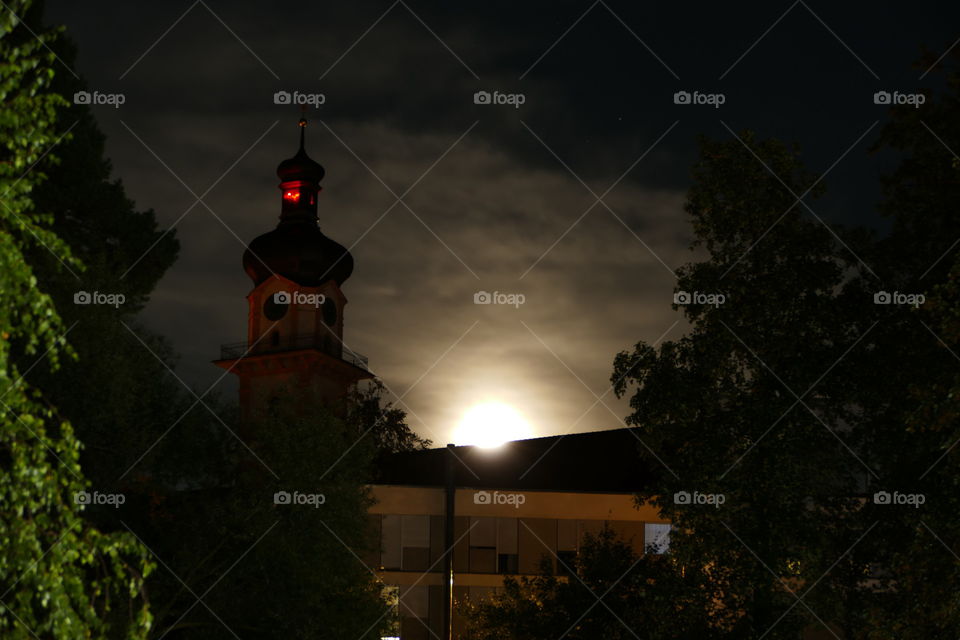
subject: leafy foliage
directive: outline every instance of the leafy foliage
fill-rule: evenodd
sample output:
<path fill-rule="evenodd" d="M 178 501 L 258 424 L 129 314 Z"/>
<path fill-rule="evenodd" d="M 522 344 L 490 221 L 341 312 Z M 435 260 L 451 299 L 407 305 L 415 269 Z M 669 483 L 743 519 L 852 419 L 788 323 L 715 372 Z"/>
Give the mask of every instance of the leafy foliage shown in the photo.
<path fill-rule="evenodd" d="M 546 557 L 541 567 L 541 575 L 530 577 L 505 577 L 503 591 L 484 601 L 467 603 L 470 637 L 476 640 L 538 640 L 565 638 L 573 640 L 599 638 L 623 639 L 710 638 L 709 611 L 700 604 L 687 596 L 698 589 L 693 583 L 702 577 L 695 572 L 683 572 L 671 556 L 648 553 L 639 558 L 628 542 L 618 538 L 610 528 L 604 528 L 596 535 L 586 534 L 572 567 L 563 565 L 564 575 L 551 575 L 552 562 Z"/>
<path fill-rule="evenodd" d="M 233 474 L 229 484 L 166 493 L 152 510 L 145 528 L 148 544 L 166 561 L 171 579 L 158 583 L 157 634 L 170 632 L 179 638 L 289 638 L 380 638 L 390 621 L 378 581 L 365 562 L 378 543 L 366 513 L 373 500 L 366 485 L 375 451 L 372 441 L 360 440 L 323 405 L 299 394 L 278 402 L 272 415 L 257 425 L 248 425 L 242 436 L 251 449 L 240 447 L 227 467 Z"/>
<path fill-rule="evenodd" d="M 33 168 L 60 136 L 58 112 L 66 102 L 51 90 L 54 57 L 47 49 L 56 32 L 29 28 L 17 17 L 28 15 L 30 2 L 11 2 L 0 18 L 0 262 L 0 421 L 0 458 L 3 466 L 0 487 L 0 581 L 5 588 L 0 597 L 0 628 L 4 637 L 106 638 L 111 626 L 128 638 L 144 638 L 152 620 L 144 601 L 143 581 L 152 568 L 145 551 L 130 534 L 102 534 L 82 518 L 77 498 L 87 487 L 78 463 L 80 446 L 69 423 L 61 420 L 42 394 L 24 380 L 14 354 L 23 354 L 56 366 L 65 352 L 65 327 L 49 295 L 39 290 L 37 278 L 25 255 L 42 249 L 56 255 L 65 269 L 82 270 L 81 263 L 50 227 L 53 218 L 36 210 L 32 193 L 45 176 Z"/>
<path fill-rule="evenodd" d="M 159 231 L 153 211 L 137 211 L 120 181 L 111 178 L 111 164 L 105 157 L 105 139 L 86 104 L 71 104 L 61 110 L 60 119 L 71 133 L 56 146 L 57 163 L 42 160 L 38 165 L 50 178 L 33 195 L 37 208 L 48 213 L 59 238 L 85 266 L 73 276 L 64 272 L 58 256 L 42 247 L 30 248 L 26 257 L 44 291 L 48 292 L 69 332 L 70 345 L 78 356 L 63 363 L 55 373 L 42 362 L 31 370 L 30 379 L 71 423 L 84 445 L 80 461 L 96 488 L 102 491 L 138 491 L 135 479 L 164 473 L 155 462 L 168 454 L 166 438 L 150 449 L 172 424 L 192 434 L 203 434 L 211 415 L 202 407 L 187 413 L 194 398 L 170 372 L 176 361 L 167 341 L 144 328 L 137 318 L 157 282 L 176 259 L 178 247 L 174 232 Z M 70 96 L 87 88 L 83 81 L 66 72 L 55 76 L 50 87 L 59 95 Z M 74 304 L 77 292 L 97 292 L 123 295 L 123 305 Z M 63 35 L 49 46 L 64 64 L 72 65 L 76 57 L 75 46 Z M 216 406 L 215 397 L 204 400 Z M 28 367 L 33 359 L 21 358 Z M 140 459 L 149 449 L 152 455 Z"/>
<path fill-rule="evenodd" d="M 678 271 L 678 291 L 723 293 L 724 305 L 688 304 L 683 310 L 693 326 L 688 336 L 655 349 L 643 343 L 616 358 L 612 381 L 619 396 L 635 386 L 628 423 L 637 426 L 650 450 L 640 449 L 657 479 L 639 498 L 653 501 L 674 525 L 673 552 L 685 567 L 709 567 L 717 583 L 707 597 L 726 613 L 717 621 L 730 637 L 794 637 L 833 609 L 836 599 L 827 581 L 809 595 L 809 608 L 797 605 L 792 590 L 800 583 L 814 584 L 859 533 L 848 517 L 869 470 L 858 453 L 857 435 L 844 428 L 855 419 L 844 392 L 842 355 L 855 347 L 871 324 L 855 312 L 856 304 L 866 309 L 868 300 L 845 302 L 836 295 L 857 264 L 823 224 L 802 215 L 794 194 L 819 195 L 818 179 L 804 170 L 797 153 L 776 141 L 758 141 L 747 131 L 740 138 L 719 142 L 704 140 L 687 206 L 699 244 L 709 252 L 706 260 L 686 265 Z M 718 506 L 675 500 L 679 493 L 723 496 Z"/>
<path fill-rule="evenodd" d="M 876 147 L 902 154 L 896 170 L 884 178 L 883 211 L 894 219 L 894 232 L 877 247 L 887 289 L 926 294 L 927 301 L 917 309 L 891 309 L 885 314 L 874 355 L 861 363 L 859 398 L 876 439 L 874 446 L 883 471 L 885 490 L 924 496 L 925 503 L 918 507 L 891 507 L 873 512 L 877 522 L 874 561 L 881 566 L 886 599 L 869 610 L 870 627 L 878 629 L 877 637 L 917 638 L 952 637 L 960 634 L 960 609 L 955 590 L 943 587 L 960 582 L 960 561 L 956 554 L 960 540 L 960 528 L 955 514 L 960 506 L 956 444 L 960 439 L 960 421 L 958 417 L 960 314 L 960 264 L 955 243 L 960 234 L 960 162 L 949 148 L 960 138 L 960 54 L 955 52 L 938 63 L 932 77 L 944 77 L 942 95 L 929 94 L 924 112 L 896 108 Z M 927 70 L 939 56 L 928 55 L 916 65 Z"/>
<path fill-rule="evenodd" d="M 708 568 L 706 600 L 719 606 L 717 628 L 730 637 L 798 638 L 811 627 L 850 638 L 953 637 L 960 629 L 956 597 L 941 588 L 960 579 L 960 563 L 952 550 L 960 538 L 955 516 L 959 503 L 954 445 L 960 438 L 957 417 L 958 290 L 955 242 L 960 233 L 956 212 L 960 204 L 960 163 L 941 140 L 956 140 L 960 81 L 955 62 L 948 73 L 947 94 L 924 110 L 896 108 L 876 147 L 901 153 L 899 168 L 884 178 L 882 211 L 894 219 L 892 234 L 879 240 L 862 230 L 846 230 L 803 214 L 823 186 L 804 170 L 798 153 L 775 141 L 759 141 L 747 132 L 732 141 L 704 141 L 687 205 L 704 259 L 680 268 L 677 291 L 723 293 L 723 305 L 688 304 L 683 310 L 693 327 L 687 337 L 655 347 L 643 343 L 617 356 L 612 379 L 618 395 L 632 393 L 629 423 L 639 427 L 646 447 L 639 450 L 656 474 L 655 483 L 638 498 L 654 501 L 675 526 L 671 551 L 683 566 Z M 922 308 L 873 302 L 885 292 L 928 296 Z M 924 496 L 926 507 L 884 505 L 877 492 Z M 723 495 L 724 502 L 716 508 L 674 498 L 680 492 Z"/>
<path fill-rule="evenodd" d="M 432 444 L 430 440 L 419 437 L 406 422 L 406 415 L 404 411 L 385 400 L 385 387 L 379 380 L 375 379 L 364 388 L 358 388 L 351 394 L 347 407 L 347 422 L 361 435 L 372 439 L 380 457 L 395 453 L 429 448 Z"/>

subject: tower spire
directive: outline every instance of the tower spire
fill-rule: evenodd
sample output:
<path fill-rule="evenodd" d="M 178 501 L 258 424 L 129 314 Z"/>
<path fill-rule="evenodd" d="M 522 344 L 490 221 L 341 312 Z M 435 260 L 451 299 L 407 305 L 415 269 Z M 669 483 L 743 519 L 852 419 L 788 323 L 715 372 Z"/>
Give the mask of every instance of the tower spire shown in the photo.
<path fill-rule="evenodd" d="M 322 189 L 320 184 L 325 172 L 322 166 L 309 157 L 305 150 L 305 131 L 307 123 L 306 117 L 302 117 L 298 123 L 300 130 L 299 149 L 293 157 L 283 161 L 278 167 L 277 174 L 280 179 L 280 187 L 282 195 L 281 221 L 300 221 L 315 222 L 317 218 L 317 195 Z"/>
<path fill-rule="evenodd" d="M 305 153 L 305 132 L 308 122 L 305 117 L 301 117 L 297 125 L 300 127 L 300 143 L 299 152 Z"/>

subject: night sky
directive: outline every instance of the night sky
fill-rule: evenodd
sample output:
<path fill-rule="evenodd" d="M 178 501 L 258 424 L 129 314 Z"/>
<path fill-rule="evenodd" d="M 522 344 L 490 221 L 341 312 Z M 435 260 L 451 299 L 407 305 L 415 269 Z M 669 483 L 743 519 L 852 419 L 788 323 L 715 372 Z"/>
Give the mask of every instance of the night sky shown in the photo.
<path fill-rule="evenodd" d="M 346 284 L 345 343 L 366 356 L 420 434 L 443 445 L 466 407 L 482 400 L 500 400 L 521 410 L 539 435 L 618 427 L 629 409 L 608 390 L 613 356 L 640 340 L 678 339 L 688 326 L 671 307 L 676 268 L 697 255 L 687 250 L 693 235 L 683 207 L 699 134 L 726 139 L 746 128 L 799 145 L 811 171 L 826 172 L 827 197 L 807 202 L 823 220 L 886 228 L 876 211 L 879 177 L 896 159 L 868 152 L 889 112 L 872 98 L 880 90 L 909 93 L 940 81 L 913 65 L 925 47 L 939 57 L 960 38 L 958 11 L 945 16 L 946 3 L 804 2 L 727 3 L 553 2 L 163 2 L 58 2 L 47 3 L 48 22 L 65 25 L 79 47 L 78 72 L 96 92 L 124 94 L 124 105 L 94 107 L 116 173 L 140 208 L 153 208 L 163 228 L 173 226 L 182 246 L 179 260 L 161 282 L 142 318 L 150 328 L 168 337 L 180 355 L 177 375 L 204 390 L 224 373 L 213 365 L 220 344 L 244 339 L 250 282 L 240 266 L 245 243 L 274 227 L 280 210 L 275 165 L 295 152 L 300 106 L 274 104 L 275 91 L 324 94 L 324 105 L 308 109 L 307 150 L 327 171 L 318 211 L 323 232 L 352 250 L 357 267 Z M 477 291 L 524 295 L 523 306 L 473 304 Z M 677 91 L 724 95 L 722 106 L 674 104 Z M 523 94 L 523 104 L 474 104 L 477 91 Z M 229 375 L 215 389 L 232 398 L 236 381 Z"/>

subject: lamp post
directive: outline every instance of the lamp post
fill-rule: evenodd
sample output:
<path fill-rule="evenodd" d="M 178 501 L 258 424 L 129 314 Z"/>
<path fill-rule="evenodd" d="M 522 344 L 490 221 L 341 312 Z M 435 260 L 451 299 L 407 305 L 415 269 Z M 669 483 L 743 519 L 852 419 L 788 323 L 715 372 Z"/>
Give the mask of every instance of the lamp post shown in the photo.
<path fill-rule="evenodd" d="M 447 444 L 447 450 L 449 454 L 445 462 L 445 514 L 444 537 L 443 590 L 444 611 L 443 622 L 443 640 L 453 640 L 452 628 L 453 624 L 453 587 L 454 575 L 453 560 L 455 501 L 455 468 L 454 463 L 456 456 L 454 452 L 455 444 Z"/>

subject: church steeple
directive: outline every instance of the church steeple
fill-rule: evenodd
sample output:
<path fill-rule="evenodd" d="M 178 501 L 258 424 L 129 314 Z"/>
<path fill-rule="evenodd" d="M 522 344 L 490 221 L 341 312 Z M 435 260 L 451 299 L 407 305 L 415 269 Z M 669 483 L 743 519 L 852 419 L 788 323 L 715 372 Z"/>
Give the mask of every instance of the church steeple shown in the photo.
<path fill-rule="evenodd" d="M 317 201 L 325 171 L 322 166 L 307 155 L 305 143 L 306 118 L 299 121 L 300 131 L 300 147 L 294 156 L 281 162 L 277 169 L 282 197 L 280 221 L 276 229 L 260 236 L 251 242 L 243 258 L 244 269 L 256 286 L 276 273 L 304 286 L 318 286 L 331 279 L 339 286 L 351 275 L 353 268 L 353 257 L 343 246 L 323 234 L 318 226 Z"/>
<path fill-rule="evenodd" d="M 300 147 L 294 156 L 280 163 L 277 169 L 282 197 L 280 219 L 276 228 L 255 238 L 244 253 L 242 265 L 255 286 L 248 296 L 247 339 L 245 343 L 223 346 L 220 359 L 214 363 L 239 376 L 242 418 L 247 424 L 280 390 L 311 390 L 334 404 L 339 403 L 357 382 L 374 377 L 367 368 L 366 361 L 343 345 L 344 306 L 348 302 L 340 288 L 353 271 L 353 258 L 347 249 L 322 233 L 318 224 L 317 199 L 325 168 L 308 156 L 305 147 L 306 119 L 300 119 Z"/>
<path fill-rule="evenodd" d="M 308 122 L 304 117 L 299 120 L 300 134 L 300 144 L 298 152 L 292 157 L 280 163 L 277 169 L 277 174 L 281 181 L 279 186 L 282 194 L 281 220 L 317 219 L 317 196 L 322 189 L 319 184 L 325 174 L 324 168 L 308 156 L 305 149 L 305 133 Z"/>

